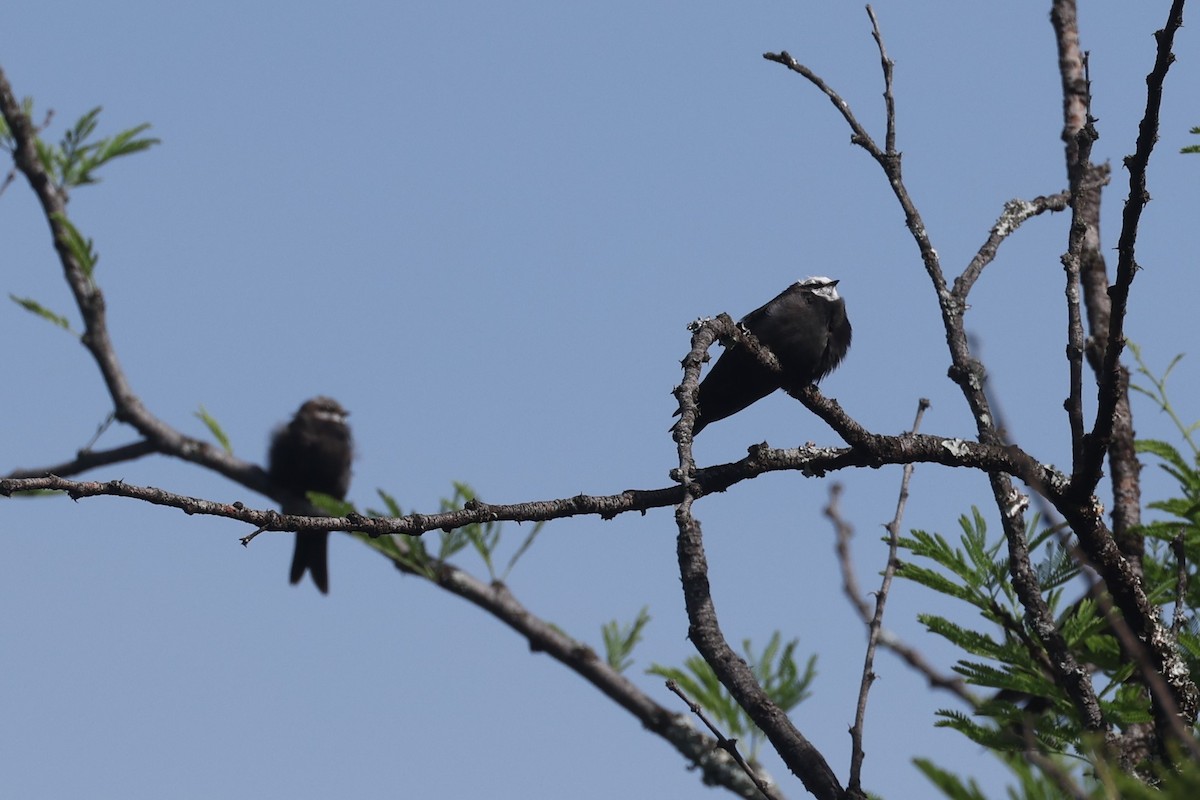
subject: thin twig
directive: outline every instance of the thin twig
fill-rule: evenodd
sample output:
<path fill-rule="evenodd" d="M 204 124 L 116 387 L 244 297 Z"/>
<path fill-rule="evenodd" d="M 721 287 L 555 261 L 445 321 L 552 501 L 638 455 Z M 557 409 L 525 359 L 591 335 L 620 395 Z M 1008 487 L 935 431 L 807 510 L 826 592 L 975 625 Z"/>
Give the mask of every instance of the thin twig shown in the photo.
<path fill-rule="evenodd" d="M 868 627 L 869 633 L 856 709 L 855 721 L 850 730 L 852 749 L 848 791 L 861 793 L 861 770 L 865 754 L 862 747 L 867 702 L 870 688 L 876 677 L 873 667 L 875 653 L 881 634 L 884 611 L 897 564 L 897 553 L 900 528 L 909 493 L 909 488 L 915 465 L 910 463 L 904 466 L 896 510 L 893 519 L 886 525 L 889 535 L 888 556 L 879 590 L 876 596 L 875 610 Z M 921 421 L 931 403 L 923 397 L 919 402 L 912 430 L 915 434 L 919 429 Z"/>
<path fill-rule="evenodd" d="M 893 87 L 894 62 L 888 57 L 878 21 L 873 7 L 868 3 L 866 10 L 872 24 L 872 33 L 879 51 L 885 86 L 884 94 L 886 114 L 885 152 L 890 155 L 896 153 L 895 106 Z"/>
<path fill-rule="evenodd" d="M 1173 539 L 1170 544 L 1172 552 L 1176 560 L 1176 589 L 1171 629 L 1174 636 L 1178 637 L 1187 619 L 1186 597 L 1188 592 L 1189 582 L 1189 576 L 1187 568 L 1187 559 L 1184 533 L 1182 528 Z"/>
<path fill-rule="evenodd" d="M 829 501 L 824 511 L 825 516 L 834 524 L 836 541 L 835 548 L 842 576 L 843 592 L 849 600 L 860 618 L 865 624 L 869 624 L 872 612 L 857 581 L 857 576 L 853 564 L 850 545 L 854 534 L 853 528 L 840 514 L 840 500 L 843 490 L 842 483 L 833 483 L 829 490 Z"/>
<path fill-rule="evenodd" d="M 842 516 L 840 510 L 841 485 L 834 483 L 830 489 L 830 500 L 823 513 L 834 524 L 836 539 L 835 547 L 843 582 L 843 592 L 847 595 L 864 626 L 869 626 L 874 613 L 864 598 L 858 584 L 850 547 L 854 532 L 852 527 Z M 941 673 L 916 649 L 902 640 L 891 631 L 881 628 L 878 643 L 898 656 L 910 667 L 925 677 L 931 687 L 950 691 L 972 708 L 978 706 L 978 700 L 970 694 L 962 678 Z"/>
<path fill-rule="evenodd" d="M 667 689 L 676 694 L 703 723 L 717 740 L 716 746 L 730 755 L 765 797 L 770 798 L 780 797 L 770 783 L 761 778 L 740 753 L 737 747 L 737 740 L 726 737 L 706 715 L 700 705 L 690 699 L 679 686 L 676 681 L 670 679 L 666 681 Z"/>
<path fill-rule="evenodd" d="M 156 446 L 148 440 L 142 440 L 106 450 L 97 450 L 84 449 L 79 452 L 75 459 L 55 465 L 26 469 L 15 469 L 3 478 L 10 479 L 43 477 L 50 475 L 62 477 L 79 474 L 94 468 L 135 460 L 144 456 L 157 452 Z"/>
<path fill-rule="evenodd" d="M 989 236 L 960 276 L 954 282 L 954 294 L 960 301 L 965 302 L 971 290 L 983 271 L 996 257 L 1000 244 L 1030 218 L 1048 212 L 1056 212 L 1064 210 L 1068 207 L 1069 195 L 1066 191 L 1048 196 L 1039 196 L 1029 201 L 1018 199 L 1009 200 L 995 223 L 989 231 Z"/>
<path fill-rule="evenodd" d="M 762 58 L 780 64 L 803 76 L 827 96 L 843 117 L 852 130 L 851 142 L 862 147 L 878 161 L 885 161 L 887 156 L 876 144 L 854 115 L 848 103 L 817 74 L 794 58 L 786 50 L 778 53 L 764 53 Z"/>

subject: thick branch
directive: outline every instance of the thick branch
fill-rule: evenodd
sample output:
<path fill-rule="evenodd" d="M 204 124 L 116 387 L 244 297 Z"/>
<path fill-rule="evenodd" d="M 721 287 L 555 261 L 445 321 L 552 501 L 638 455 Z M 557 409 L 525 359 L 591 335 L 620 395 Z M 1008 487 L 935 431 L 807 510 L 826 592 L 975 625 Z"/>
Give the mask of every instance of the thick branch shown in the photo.
<path fill-rule="evenodd" d="M 828 800 L 842 800 L 843 789 L 823 756 L 792 723 L 785 712 L 771 701 L 747 664 L 729 646 L 719 627 L 709 585 L 707 564 L 699 521 L 691 513 L 692 502 L 704 492 L 698 481 L 692 449 L 696 405 L 695 401 L 701 365 L 719 330 L 733 328 L 728 317 L 724 315 L 716 320 L 705 320 L 693 325 L 692 348 L 682 362 L 685 377 L 675 392 L 680 404 L 680 424 L 674 429 L 680 465 L 675 472 L 681 494 L 675 513 L 678 530 L 677 554 L 689 622 L 688 637 L 738 704 L 764 733 L 784 762 L 814 796 Z M 749 345 L 760 359 L 764 358 L 763 350 L 752 336 L 747 335 Z M 778 365 L 772 356 L 764 360 L 778 372 Z"/>
<path fill-rule="evenodd" d="M 318 517 L 280 514 L 273 510 L 255 510 L 238 501 L 229 503 L 208 501 L 120 481 L 72 481 L 52 474 L 38 477 L 0 479 L 0 497 L 28 491 L 60 491 L 75 499 L 102 496 L 126 497 L 187 512 L 236 520 L 270 531 L 360 531 L 373 536 L 396 533 L 412 535 L 487 521 L 537 521 L 585 515 L 611 519 L 622 514 L 676 505 L 684 493 L 679 486 L 628 490 L 612 495 L 579 495 L 567 498 L 495 505 L 475 500 L 460 510 L 431 514 L 413 514 L 398 518 Z M 1041 464 L 1016 447 L 985 446 L 973 441 L 920 434 L 882 435 L 869 433 L 863 446 L 843 448 L 812 447 L 775 449 L 764 444 L 752 446 L 747 456 L 737 461 L 694 470 L 692 491 L 696 497 L 723 491 L 738 483 L 768 472 L 797 471 L 813 477 L 853 467 L 877 467 L 889 464 L 931 463 L 1013 474 L 1048 496 L 1052 502 L 1061 502 L 1067 478 L 1050 465 Z M 814 389 L 806 393 L 816 404 L 837 406 Z"/>
<path fill-rule="evenodd" d="M 1058 43 L 1064 95 L 1064 139 L 1067 145 L 1067 168 L 1073 187 L 1079 185 L 1077 219 L 1086 229 L 1082 234 L 1072 229 L 1072 246 L 1077 237 L 1084 302 L 1088 304 L 1093 341 L 1102 342 L 1102 350 L 1090 358 L 1098 373 L 1097 410 L 1092 430 L 1084 437 L 1072 470 L 1070 499 L 1058 507 L 1077 535 L 1082 550 L 1100 574 L 1114 602 L 1137 639 L 1145 642 L 1155 669 L 1171 685 L 1170 699 L 1149 688 L 1160 732 L 1168 733 L 1174 705 L 1188 722 L 1195 722 L 1200 702 L 1195 684 L 1153 605 L 1148 601 L 1140 577 L 1141 538 L 1134 529 L 1139 516 L 1138 464 L 1133 448 L 1133 429 L 1128 397 L 1128 377 L 1120 362 L 1129 289 L 1137 269 L 1134 250 L 1141 213 L 1148 199 L 1145 171 L 1156 140 L 1162 86 L 1173 57 L 1171 50 L 1174 34 L 1182 22 L 1183 0 L 1173 2 L 1165 27 L 1155 34 L 1157 45 L 1156 63 L 1147 78 L 1147 100 L 1134 154 L 1125 160 L 1131 178 L 1118 247 L 1117 278 L 1102 298 L 1097 285 L 1107 282 L 1099 252 L 1099 181 L 1087 179 L 1095 174 L 1080 147 L 1089 140 L 1087 111 L 1089 93 L 1074 0 L 1055 0 L 1051 16 Z M 1103 523 L 1098 500 L 1088 504 L 1100 479 L 1105 452 L 1109 452 L 1114 486 L 1114 524 L 1121 529 L 1118 541 Z"/>
<path fill-rule="evenodd" d="M 1086 471 L 1079 475 L 1075 489 L 1080 494 L 1091 494 L 1100 478 L 1103 458 L 1112 433 L 1121 386 L 1120 358 L 1124 347 L 1124 327 L 1129 291 L 1137 269 L 1135 249 L 1141 215 L 1150 198 L 1146 188 L 1146 169 L 1157 138 L 1163 86 L 1168 70 L 1174 59 L 1172 49 L 1175 33 L 1182 24 L 1183 0 L 1174 0 L 1164 27 L 1155 33 L 1157 52 L 1154 67 L 1147 77 L 1147 99 L 1145 112 L 1140 123 L 1135 152 L 1124 160 L 1129 174 L 1129 191 L 1122 217 L 1122 226 L 1118 242 L 1118 258 L 1116 279 L 1108 291 L 1112 305 L 1107 345 L 1103 357 L 1097 401 L 1097 411 L 1093 428 L 1085 442 L 1083 458 Z"/>

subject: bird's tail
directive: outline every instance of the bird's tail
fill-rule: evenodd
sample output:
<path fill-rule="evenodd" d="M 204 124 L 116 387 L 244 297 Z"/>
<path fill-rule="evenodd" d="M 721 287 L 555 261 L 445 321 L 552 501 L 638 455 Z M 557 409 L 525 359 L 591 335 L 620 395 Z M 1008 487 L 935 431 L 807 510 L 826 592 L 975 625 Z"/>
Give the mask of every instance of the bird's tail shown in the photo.
<path fill-rule="evenodd" d="M 296 534 L 296 542 L 290 570 L 290 584 L 299 583 L 306 571 L 310 573 L 317 588 L 325 595 L 329 592 L 327 553 L 329 532 L 304 532 Z"/>

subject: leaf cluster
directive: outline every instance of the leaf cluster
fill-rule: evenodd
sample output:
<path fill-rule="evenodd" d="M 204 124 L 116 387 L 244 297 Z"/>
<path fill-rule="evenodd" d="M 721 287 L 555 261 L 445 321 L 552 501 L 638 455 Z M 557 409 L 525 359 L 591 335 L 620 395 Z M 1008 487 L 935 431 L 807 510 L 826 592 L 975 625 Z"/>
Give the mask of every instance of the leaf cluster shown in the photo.
<path fill-rule="evenodd" d="M 157 138 L 140 136 L 151 127 L 147 122 L 105 138 L 94 138 L 102 108 L 95 107 L 80 117 L 72 127 L 65 132 L 58 144 L 48 144 L 39 138 L 37 144 L 38 156 L 44 168 L 52 177 L 61 191 L 76 187 L 97 183 L 100 179 L 96 173 L 99 168 L 113 159 L 143 151 L 159 143 Z"/>
<path fill-rule="evenodd" d="M 651 619 L 647 607 L 642 607 L 632 623 L 621 624 L 614 620 L 602 625 L 602 634 L 606 663 L 617 672 L 625 672 L 633 663 L 632 652 L 637 643 L 641 640 L 643 630 Z"/>
<path fill-rule="evenodd" d="M 398 565 L 434 581 L 442 564 L 469 546 L 480 556 L 493 582 L 505 582 L 518 562 L 530 549 L 544 526 L 544 522 L 535 523 L 510 557 L 503 571 L 498 573 L 495 564 L 496 554 L 503 540 L 503 527 L 499 522 L 490 521 L 481 523 L 473 523 L 451 530 L 438 532 L 436 549 L 428 546 L 424 536 L 383 536 L 375 538 L 359 534 L 360 538 L 374 549 L 384 553 Z M 460 509 L 479 501 L 475 492 L 467 483 L 453 482 L 454 494 L 441 500 L 440 508 L 442 512 Z M 378 494 L 384 504 L 384 510 L 368 509 L 367 515 L 381 517 L 397 517 L 405 515 L 393 496 L 379 488 Z"/>
<path fill-rule="evenodd" d="M 39 136 L 35 141 L 38 159 L 58 190 L 64 202 L 69 198 L 69 189 L 99 182 L 98 169 L 114 159 L 143 151 L 159 143 L 159 139 L 141 136 L 151 126 L 145 123 L 104 138 L 95 138 L 101 107 L 96 107 L 82 116 L 55 144 L 48 143 Z M 83 235 L 65 214 L 56 212 L 50 215 L 58 227 L 59 246 L 64 248 L 71 254 L 86 279 L 90 282 L 99 258 L 93 240 Z M 33 298 L 20 297 L 10 293 L 9 298 L 32 313 L 66 330 L 71 330 L 69 320 Z M 12 153 L 16 145 L 6 121 L 0 116 L 0 149 Z M 31 98 L 25 98 L 22 105 L 26 117 L 32 115 L 33 103 Z"/>
<path fill-rule="evenodd" d="M 754 763 L 764 736 L 720 682 L 710 665 L 697 655 L 686 658 L 683 668 L 652 665 L 647 672 L 676 682 L 689 698 L 711 713 L 728 738 L 734 739 L 749 738 L 748 761 Z M 750 638 L 743 640 L 743 652 L 756 678 L 768 697 L 785 713 L 789 712 L 810 695 L 809 687 L 816 675 L 816 654 L 810 655 L 803 670 L 798 667 L 795 652 L 799 641 L 794 639 L 784 644 L 780 633 L 776 630 L 760 654 L 754 654 Z"/>
<path fill-rule="evenodd" d="M 961 534 L 955 545 L 940 535 L 917 531 L 900 543 L 916 561 L 902 564 L 897 574 L 964 603 L 985 620 L 983 625 L 965 626 L 938 615 L 922 615 L 921 622 L 964 652 L 954 668 L 971 685 L 986 690 L 970 713 L 940 710 L 941 726 L 954 728 L 998 754 L 1008 764 L 1019 785 L 1008 790 L 1008 797 L 1036 798 L 1063 797 L 1065 787 L 1078 796 L 1191 798 L 1200 790 L 1200 765 L 1185 758 L 1170 759 L 1172 769 L 1147 765 L 1158 774 L 1148 782 L 1146 772 L 1132 773 L 1116 767 L 1103 747 L 1083 731 L 1074 708 L 1054 680 L 1046 652 L 1011 588 L 1002 540 L 989 542 L 984 518 L 977 509 L 960 519 Z M 1193 614 L 1199 602 L 1196 564 L 1200 563 L 1200 452 L 1193 435 L 1200 424 L 1184 424 L 1171 404 L 1165 384 L 1181 357 L 1174 358 L 1159 377 L 1147 367 L 1138 348 L 1131 343 L 1141 382 L 1130 387 L 1149 398 L 1172 420 L 1180 434 L 1180 445 L 1158 440 L 1138 440 L 1137 452 L 1153 456 L 1178 487 L 1173 496 L 1147 503 L 1165 516 L 1138 529 L 1148 544 L 1142 563 L 1149 600 L 1162 609 L 1174 606 L 1176 642 L 1194 674 L 1200 667 L 1200 642 Z M 1136 666 L 1126 662 L 1105 618 L 1096 590 L 1071 556 L 1069 538 L 1051 527 L 1039 531 L 1036 517 L 1025 532 L 1037 577 L 1058 629 L 1076 659 L 1091 669 L 1104 716 L 1119 730 L 1151 720 L 1149 701 L 1142 686 L 1131 680 Z M 979 786 L 921 759 L 916 764 L 945 795 L 960 800 L 984 800 Z M 1064 595 L 1072 586 L 1087 590 L 1076 601 L 1064 605 Z"/>
<path fill-rule="evenodd" d="M 1008 577 L 1008 561 L 1003 540 L 988 541 L 986 522 L 977 508 L 960 518 L 961 534 L 958 545 L 951 545 L 943 536 L 916 530 L 899 545 L 924 563 L 902 562 L 897 574 L 971 606 L 985 623 L 977 626 L 959 624 L 942 615 L 925 614 L 918 617 L 928 630 L 945 639 L 964 653 L 953 668 L 971 685 L 988 691 L 978 697 L 972 713 L 944 709 L 938 712 L 940 726 L 954 728 L 981 745 L 997 751 L 1024 751 L 1034 742 L 1042 753 L 1061 755 L 1075 750 L 1085 731 L 1074 707 L 1055 680 L 1045 647 L 1029 621 Z M 1084 591 L 1079 567 L 1050 527 L 1038 532 L 1039 518 L 1034 517 L 1026 534 L 1037 577 L 1047 604 L 1056 617 L 1056 626 L 1075 657 L 1103 677 L 1099 700 L 1107 718 L 1120 727 L 1150 719 L 1147 702 L 1136 689 L 1124 686 L 1135 667 L 1122 662 L 1119 646 L 1095 600 L 1085 593 L 1071 604 L 1064 604 L 1064 595 L 1073 585 Z"/>
<path fill-rule="evenodd" d="M 1147 540 L 1148 557 L 1144 560 L 1145 584 L 1152 600 L 1159 605 L 1176 604 L 1176 592 L 1182 595 L 1182 606 L 1174 609 L 1181 651 L 1195 675 L 1200 667 L 1200 645 L 1194 611 L 1200 604 L 1200 449 L 1194 437 L 1200 422 L 1185 424 L 1173 406 L 1167 392 L 1167 379 L 1183 357 L 1176 355 L 1159 376 L 1146 365 L 1139 348 L 1131 343 L 1129 347 L 1137 363 L 1137 373 L 1145 383 L 1131 383 L 1131 388 L 1147 397 L 1172 421 L 1182 439 L 1180 448 L 1163 440 L 1140 439 L 1135 443 L 1138 453 L 1155 457 L 1157 464 L 1175 483 L 1177 495 L 1149 502 L 1148 507 L 1163 514 L 1163 518 L 1146 523 L 1138 530 Z"/>

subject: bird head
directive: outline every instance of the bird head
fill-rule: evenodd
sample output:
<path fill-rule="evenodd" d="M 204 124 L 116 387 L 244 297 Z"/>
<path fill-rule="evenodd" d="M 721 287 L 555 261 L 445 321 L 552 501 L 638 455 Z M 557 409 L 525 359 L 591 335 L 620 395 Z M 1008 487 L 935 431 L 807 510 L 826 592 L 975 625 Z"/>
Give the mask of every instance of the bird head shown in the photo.
<path fill-rule="evenodd" d="M 830 302 L 841 299 L 836 289 L 839 282 L 838 280 L 823 276 L 809 277 L 797 282 L 797 285 L 806 290 L 810 291 L 816 296 Z"/>
<path fill-rule="evenodd" d="M 348 413 L 336 400 L 325 396 L 318 396 L 305 402 L 298 411 L 296 417 L 311 420 L 315 422 L 325 422 L 339 424 L 345 424 Z"/>

